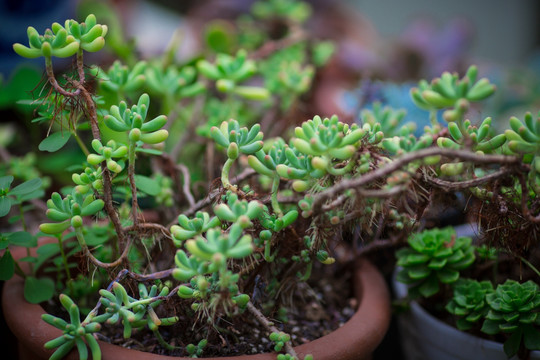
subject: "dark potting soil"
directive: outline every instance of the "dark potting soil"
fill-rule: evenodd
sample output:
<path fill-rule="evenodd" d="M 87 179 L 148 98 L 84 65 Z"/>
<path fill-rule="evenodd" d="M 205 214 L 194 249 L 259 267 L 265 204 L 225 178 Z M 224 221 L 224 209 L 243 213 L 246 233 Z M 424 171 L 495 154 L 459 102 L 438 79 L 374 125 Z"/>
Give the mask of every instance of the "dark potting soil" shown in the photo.
<path fill-rule="evenodd" d="M 246 312 L 234 317 L 216 317 L 210 324 L 204 316 L 198 316 L 192 312 L 187 301 L 175 297 L 158 307 L 158 315 L 162 317 L 175 315 L 179 317 L 178 322 L 171 326 L 163 326 L 158 329 L 165 341 L 178 348 L 170 351 L 161 346 L 152 332 L 146 329 L 134 330 L 130 339 L 123 339 L 123 326 L 104 324 L 98 336 L 100 340 L 124 347 L 157 354 L 173 356 L 189 356 L 184 347 L 191 343 L 195 345 L 202 339 L 208 339 L 208 344 L 204 349 L 202 357 L 214 357 L 273 352 L 274 343 L 267 339 L 269 335 L 250 313 Z M 311 279 L 318 281 L 310 281 L 306 284 L 300 284 L 283 301 L 283 305 L 287 310 L 287 321 L 275 311 L 266 316 L 279 330 L 289 334 L 294 347 L 295 346 L 314 340 L 328 334 L 341 326 L 351 318 L 357 307 L 357 301 L 353 296 L 351 285 L 351 272 L 347 270 L 334 271 L 331 266 L 322 266 L 314 268 Z M 163 308 L 166 312 L 160 313 L 159 308 Z M 255 303 L 261 311 L 261 304 Z"/>

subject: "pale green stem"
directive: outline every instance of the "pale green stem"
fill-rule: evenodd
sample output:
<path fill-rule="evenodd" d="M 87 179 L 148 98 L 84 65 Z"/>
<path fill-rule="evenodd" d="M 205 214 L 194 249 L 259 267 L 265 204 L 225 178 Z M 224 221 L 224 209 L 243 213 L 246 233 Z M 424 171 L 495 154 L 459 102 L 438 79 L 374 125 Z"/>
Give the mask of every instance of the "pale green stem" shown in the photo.
<path fill-rule="evenodd" d="M 77 143 L 85 155 L 87 158 L 90 153 L 88 149 L 84 143 L 80 138 L 77 133 L 76 130 L 72 130 L 71 132 Z"/>
<path fill-rule="evenodd" d="M 64 268 L 66 274 L 67 284 L 69 288 L 71 294 L 74 294 L 73 284 L 71 280 L 71 276 L 68 265 L 68 262 L 63 246 L 62 234 L 57 235 L 57 236 L 60 252 L 61 255 Z"/>
<path fill-rule="evenodd" d="M 136 142 L 130 140 L 129 144 L 128 161 L 128 176 L 130 184 L 130 188 L 132 197 L 132 215 L 134 227 L 138 225 L 138 207 L 137 192 L 135 180 L 135 161 L 136 157 L 135 154 L 136 146 Z"/>
<path fill-rule="evenodd" d="M 78 240 L 79 244 L 83 250 L 83 251 L 87 249 L 88 249 L 87 245 L 85 241 L 84 236 L 82 231 L 82 227 L 75 227 L 75 232 L 77 240 Z"/>
<path fill-rule="evenodd" d="M 24 212 L 22 204 L 23 203 L 19 204 L 19 211 L 21 223 L 23 230 L 23 231 L 27 232 L 28 230 L 28 229 L 24 215 Z M 26 252 L 28 257 L 30 257 L 31 256 L 30 249 L 31 248 L 26 248 Z M 30 271 L 33 272 L 33 265 L 30 261 L 29 263 Z"/>
<path fill-rule="evenodd" d="M 429 116 L 430 122 L 432 126 L 436 126 L 438 124 L 437 117 L 437 110 L 430 110 L 430 112 Z"/>
<path fill-rule="evenodd" d="M 235 160 L 228 158 L 223 166 L 222 170 L 221 179 L 224 189 L 230 190 L 234 190 L 235 189 L 231 184 L 229 180 L 229 176 L 230 170 L 235 161 Z"/>
<path fill-rule="evenodd" d="M 267 239 L 265 243 L 264 258 L 266 262 L 273 262 L 275 257 L 274 255 L 271 255 L 271 239 Z"/>
<path fill-rule="evenodd" d="M 159 330 L 153 331 L 153 332 L 158 341 L 162 346 L 168 350 L 174 350 L 178 348 L 176 347 L 175 347 L 166 342 L 163 338 L 159 332 Z"/>
<path fill-rule="evenodd" d="M 532 264 L 524 258 L 521 256 L 519 256 L 520 260 L 526 264 L 530 269 L 540 277 L 540 271 Z"/>
<path fill-rule="evenodd" d="M 333 167 L 330 164 L 327 169 L 327 170 L 331 175 L 338 176 L 342 176 L 349 172 L 352 168 L 354 164 L 354 162 L 349 160 L 349 161 L 345 167 L 337 169 Z"/>
<path fill-rule="evenodd" d="M 280 181 L 280 177 L 276 174 L 273 179 L 271 193 L 271 201 L 272 207 L 274 211 L 278 216 L 280 218 L 284 215 L 280 207 L 278 200 L 278 193 Z"/>
<path fill-rule="evenodd" d="M 306 270 L 305 274 L 301 276 L 299 280 L 302 281 L 306 281 L 310 278 L 312 269 L 313 262 L 309 262 L 306 267 Z"/>

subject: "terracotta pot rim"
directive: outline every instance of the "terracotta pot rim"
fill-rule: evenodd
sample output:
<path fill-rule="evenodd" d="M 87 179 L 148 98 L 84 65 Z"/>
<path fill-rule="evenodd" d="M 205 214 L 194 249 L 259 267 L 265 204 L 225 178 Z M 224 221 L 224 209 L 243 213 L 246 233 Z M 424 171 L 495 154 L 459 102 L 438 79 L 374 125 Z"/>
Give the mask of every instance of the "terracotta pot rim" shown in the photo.
<path fill-rule="evenodd" d="M 355 281 L 355 295 L 359 302 L 359 307 L 353 316 L 345 324 L 328 335 L 294 348 L 301 360 L 307 354 L 314 354 L 317 360 L 326 359 L 360 359 L 364 356 L 369 357 L 382 340 L 388 328 L 390 321 L 390 303 L 389 292 L 384 279 L 377 269 L 367 260 L 363 259 L 356 264 L 354 275 Z M 41 315 L 46 312 L 40 305 L 27 303 L 23 296 L 24 281 L 19 276 L 15 276 L 5 283 L 2 295 L 2 303 L 5 320 L 19 342 L 19 348 L 30 349 L 35 353 L 50 356 L 53 351 L 48 351 L 43 348 L 44 343 L 62 334 L 60 330 L 49 325 L 41 320 Z M 115 355 L 109 358 L 117 360 L 125 359 L 134 360 L 152 355 L 152 359 L 191 359 L 189 358 L 151 354 L 114 345 L 105 342 L 99 341 L 104 360 L 108 351 L 114 351 Z M 228 357 L 212 358 L 207 359 L 231 360 L 235 359 L 252 360 L 275 360 L 276 353 L 259 354 Z M 74 349 L 66 359 L 78 359 L 78 353 Z"/>

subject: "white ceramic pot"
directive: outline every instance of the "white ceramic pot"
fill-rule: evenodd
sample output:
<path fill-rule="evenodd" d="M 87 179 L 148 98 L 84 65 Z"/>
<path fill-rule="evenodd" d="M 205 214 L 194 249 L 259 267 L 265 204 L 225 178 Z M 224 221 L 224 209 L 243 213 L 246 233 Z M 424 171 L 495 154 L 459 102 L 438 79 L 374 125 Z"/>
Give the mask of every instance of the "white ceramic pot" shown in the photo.
<path fill-rule="evenodd" d="M 429 314 L 414 300 L 410 305 L 411 310 L 398 316 L 398 323 L 405 360 L 507 360 L 502 344 L 477 337 L 452 327 Z M 401 299 L 407 297 L 407 285 L 395 281 L 395 271 L 393 281 L 393 286 L 396 298 Z M 540 351 L 532 351 L 530 360 L 540 360 Z M 516 356 L 511 360 L 518 360 Z"/>

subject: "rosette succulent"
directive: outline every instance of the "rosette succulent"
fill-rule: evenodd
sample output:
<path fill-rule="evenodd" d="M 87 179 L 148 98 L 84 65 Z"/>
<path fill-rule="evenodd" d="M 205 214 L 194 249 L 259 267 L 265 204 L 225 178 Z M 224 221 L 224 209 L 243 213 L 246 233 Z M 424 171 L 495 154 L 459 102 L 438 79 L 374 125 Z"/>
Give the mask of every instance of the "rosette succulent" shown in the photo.
<path fill-rule="evenodd" d="M 460 276 L 460 271 L 465 269 L 471 265 L 475 259 L 474 247 L 472 245 L 472 239 L 468 237 L 457 237 L 452 227 L 443 229 L 433 229 L 413 234 L 408 239 L 409 246 L 396 252 L 398 266 L 402 267 L 397 276 L 397 280 L 409 285 L 409 292 L 412 298 L 420 296 L 429 297 L 440 291 L 440 283 L 449 284 L 456 282 Z"/>
<path fill-rule="evenodd" d="M 493 292 L 493 287 L 490 281 L 483 281 L 479 282 L 471 279 L 460 279 L 454 284 L 453 297 L 446 306 L 448 312 L 458 317 L 456 321 L 457 328 L 461 330 L 468 330 L 472 328 L 482 320 L 483 320 L 489 309 L 485 296 Z"/>
<path fill-rule="evenodd" d="M 504 342 L 504 351 L 509 358 L 517 354 L 520 347 L 523 346 L 527 349 L 532 350 L 540 350 L 540 302 L 540 291 L 538 285 L 531 281 L 523 283 L 508 279 L 505 283 L 498 285 L 494 292 L 486 295 L 486 300 L 489 306 L 489 311 L 484 322 L 481 330 L 486 333 L 492 335 L 502 332 L 509 334 L 509 338 Z"/>

